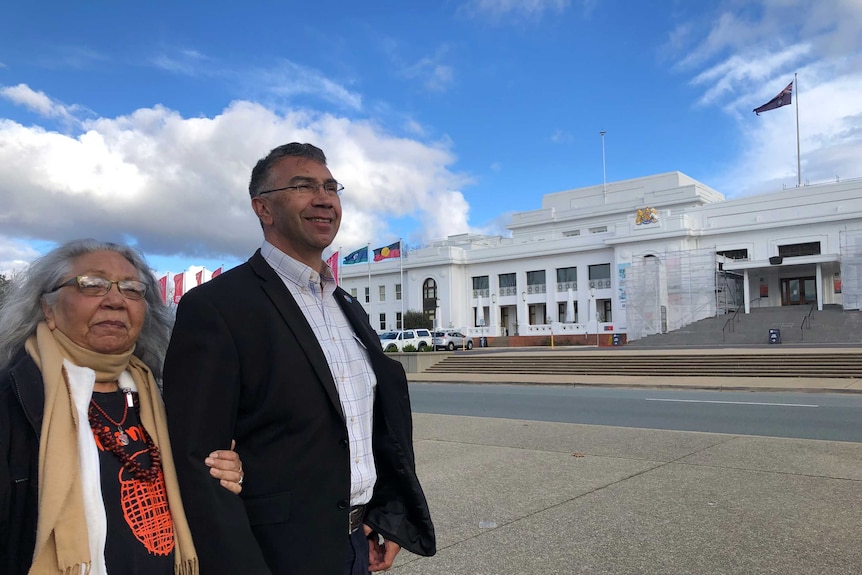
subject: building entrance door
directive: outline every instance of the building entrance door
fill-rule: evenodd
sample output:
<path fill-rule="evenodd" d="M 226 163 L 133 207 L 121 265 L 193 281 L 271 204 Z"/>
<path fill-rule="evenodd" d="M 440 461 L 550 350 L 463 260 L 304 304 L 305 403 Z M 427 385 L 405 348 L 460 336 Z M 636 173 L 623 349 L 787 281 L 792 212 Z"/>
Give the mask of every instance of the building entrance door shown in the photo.
<path fill-rule="evenodd" d="M 508 336 L 510 333 L 511 323 L 509 309 L 510 311 L 510 306 L 502 306 L 500 309 L 500 314 L 501 336 Z"/>
<path fill-rule="evenodd" d="M 804 305 L 816 302 L 816 277 L 803 277 L 799 278 L 781 278 L 781 296 L 782 306 L 793 305 Z"/>

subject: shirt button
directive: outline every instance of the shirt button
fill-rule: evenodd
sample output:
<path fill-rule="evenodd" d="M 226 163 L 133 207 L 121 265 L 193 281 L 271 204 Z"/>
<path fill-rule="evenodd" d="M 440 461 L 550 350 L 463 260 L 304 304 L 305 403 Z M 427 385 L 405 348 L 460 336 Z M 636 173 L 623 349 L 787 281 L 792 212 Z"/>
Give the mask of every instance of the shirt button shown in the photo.
<path fill-rule="evenodd" d="M 347 501 L 345 500 L 339 500 L 337 504 L 338 509 L 339 509 L 343 510 L 348 509 L 349 505 Z"/>

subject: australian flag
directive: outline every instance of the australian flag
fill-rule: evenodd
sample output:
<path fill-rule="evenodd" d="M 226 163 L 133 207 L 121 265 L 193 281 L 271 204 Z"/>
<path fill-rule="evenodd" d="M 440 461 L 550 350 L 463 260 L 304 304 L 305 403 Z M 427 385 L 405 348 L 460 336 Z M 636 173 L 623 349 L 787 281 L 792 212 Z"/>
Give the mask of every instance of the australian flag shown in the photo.
<path fill-rule="evenodd" d="M 763 112 L 775 109 L 787 105 L 791 104 L 793 84 L 792 82 L 774 98 L 765 104 L 753 110 L 758 116 Z"/>
<path fill-rule="evenodd" d="M 343 262 L 342 260 L 343 265 L 347 265 L 368 262 L 368 246 L 365 246 L 351 253 L 344 257 Z"/>

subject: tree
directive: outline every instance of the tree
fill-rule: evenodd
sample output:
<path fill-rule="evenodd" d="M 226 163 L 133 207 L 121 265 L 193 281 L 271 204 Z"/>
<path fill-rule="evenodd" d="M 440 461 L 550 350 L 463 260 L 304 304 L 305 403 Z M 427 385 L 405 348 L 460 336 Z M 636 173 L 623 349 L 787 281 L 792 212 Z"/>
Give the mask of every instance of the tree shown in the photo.
<path fill-rule="evenodd" d="M 421 328 L 432 329 L 433 325 L 433 321 L 426 317 L 422 312 L 411 310 L 405 313 L 403 325 L 404 325 L 404 329 L 410 329 Z"/>
<path fill-rule="evenodd" d="M 0 274 L 0 304 L 1 306 L 5 298 L 6 293 L 11 285 L 11 278 L 7 278 L 5 274 Z"/>

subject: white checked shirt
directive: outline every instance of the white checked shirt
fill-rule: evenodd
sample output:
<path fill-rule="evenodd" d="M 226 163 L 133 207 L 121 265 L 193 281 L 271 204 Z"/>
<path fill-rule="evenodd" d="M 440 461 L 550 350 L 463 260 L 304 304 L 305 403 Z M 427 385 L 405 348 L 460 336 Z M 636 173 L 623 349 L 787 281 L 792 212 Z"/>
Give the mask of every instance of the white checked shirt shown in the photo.
<path fill-rule="evenodd" d="M 265 240 L 261 248 L 261 254 L 269 265 L 275 270 L 297 302 L 323 350 L 336 386 L 347 426 L 350 455 L 351 485 L 350 505 L 366 504 L 370 499 L 376 480 L 376 472 L 372 450 L 372 431 L 374 395 L 377 382 L 364 345 L 360 342 L 334 296 L 336 285 L 330 268 L 324 264 L 324 275 L 285 254 Z"/>

